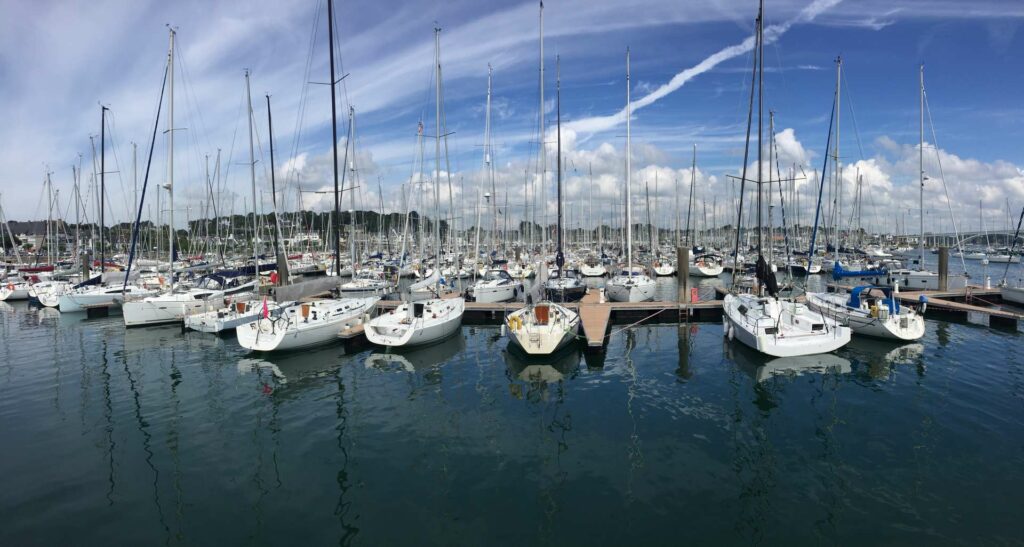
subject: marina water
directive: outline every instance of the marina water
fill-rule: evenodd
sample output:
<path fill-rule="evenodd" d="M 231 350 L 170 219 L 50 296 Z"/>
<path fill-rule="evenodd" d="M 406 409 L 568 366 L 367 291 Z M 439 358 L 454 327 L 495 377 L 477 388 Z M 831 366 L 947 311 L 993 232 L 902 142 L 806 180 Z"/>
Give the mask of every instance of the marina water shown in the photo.
<path fill-rule="evenodd" d="M 170 328 L 124 329 L 119 317 L 91 320 L 16 303 L 0 309 L 0 425 L 5 447 L 0 456 L 7 483 L 0 493 L 0 544 L 197 544 L 682 544 L 999 544 L 1021 542 L 1024 511 L 1024 362 L 1018 357 L 1021 335 L 968 324 L 929 321 L 926 339 L 907 346 L 858 339 L 832 356 L 813 363 L 775 363 L 723 339 L 720 324 L 643 326 L 614 332 L 603 356 L 570 352 L 550 361 L 528 361 L 508 352 L 497 327 L 463 326 L 461 337 L 405 354 L 339 346 L 278 357 L 249 356 L 232 340 Z"/>

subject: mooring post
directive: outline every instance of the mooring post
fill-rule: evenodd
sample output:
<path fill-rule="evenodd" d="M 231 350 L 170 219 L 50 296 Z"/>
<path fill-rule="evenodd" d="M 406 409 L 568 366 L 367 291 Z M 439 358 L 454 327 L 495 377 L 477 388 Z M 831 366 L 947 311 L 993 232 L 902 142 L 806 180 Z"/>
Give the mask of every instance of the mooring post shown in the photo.
<path fill-rule="evenodd" d="M 939 247 L 938 260 L 938 286 L 939 291 L 948 291 L 948 267 L 949 251 L 948 247 L 944 246 Z"/>
<path fill-rule="evenodd" d="M 677 265 L 676 269 L 677 273 L 678 297 L 678 302 L 687 304 L 691 303 L 688 285 L 689 275 L 688 249 L 683 247 L 677 247 Z"/>

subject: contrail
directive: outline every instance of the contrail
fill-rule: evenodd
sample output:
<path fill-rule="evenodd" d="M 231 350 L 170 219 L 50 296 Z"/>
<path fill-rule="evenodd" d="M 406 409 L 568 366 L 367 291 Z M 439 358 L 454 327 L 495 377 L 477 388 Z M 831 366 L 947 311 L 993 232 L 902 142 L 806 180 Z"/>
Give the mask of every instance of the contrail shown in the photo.
<path fill-rule="evenodd" d="M 645 96 L 631 102 L 630 109 L 634 112 L 659 100 L 677 90 L 693 78 L 708 71 L 723 62 L 753 50 L 755 39 L 752 35 L 740 43 L 724 48 L 706 58 L 696 65 L 679 72 L 671 80 Z M 810 22 L 823 12 L 838 4 L 843 0 L 814 0 L 794 18 L 786 22 L 764 28 L 765 43 L 774 42 L 794 24 Z M 625 122 L 626 107 L 612 115 L 585 118 L 567 123 L 566 127 L 580 133 L 594 133 L 607 130 Z"/>

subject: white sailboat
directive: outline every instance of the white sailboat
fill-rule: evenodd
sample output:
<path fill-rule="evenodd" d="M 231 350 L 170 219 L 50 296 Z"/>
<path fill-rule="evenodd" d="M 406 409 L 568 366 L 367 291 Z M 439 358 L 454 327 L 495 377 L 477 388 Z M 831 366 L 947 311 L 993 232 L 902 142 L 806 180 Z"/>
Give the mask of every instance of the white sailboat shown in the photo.
<path fill-rule="evenodd" d="M 361 298 L 328 299 L 292 305 L 280 309 L 276 316 L 270 314 L 269 310 L 255 321 L 237 326 L 236 331 L 239 345 L 252 351 L 268 352 L 298 350 L 337 342 L 340 332 L 364 323 L 375 309 L 378 297 Z"/>
<path fill-rule="evenodd" d="M 627 84 L 626 103 L 626 129 L 625 164 L 626 177 L 625 210 L 627 267 L 609 280 L 606 285 L 605 292 L 609 299 L 619 302 L 641 302 L 653 300 L 656 288 L 656 283 L 646 272 L 643 268 L 634 268 L 632 256 L 631 150 L 630 121 L 630 84 L 629 51 L 627 48 L 626 57 L 626 80 Z"/>
<path fill-rule="evenodd" d="M 551 355 L 575 341 L 580 322 L 579 314 L 575 311 L 551 301 L 543 301 L 517 310 L 506 317 L 504 326 L 512 345 L 531 355 Z M 557 127 L 557 241 L 555 262 L 557 267 L 556 280 L 564 282 L 571 278 L 562 275 L 565 262 L 563 247 L 562 169 L 560 114 L 560 68 L 556 68 L 556 109 L 558 118 Z M 552 295 L 552 287 L 559 288 L 559 284 L 551 285 L 546 282 L 543 288 L 549 299 Z"/>
<path fill-rule="evenodd" d="M 162 294 L 136 299 L 126 298 L 122 306 L 123 321 L 126 327 L 137 327 L 182 322 L 186 316 L 197 313 L 204 313 L 216 310 L 226 304 L 224 299 L 246 295 L 251 298 L 258 290 L 258 278 L 246 283 L 240 283 L 238 279 L 214 275 L 201 278 L 196 286 L 191 287 L 173 283 L 176 275 L 174 268 L 173 187 L 173 72 L 171 72 L 169 100 L 168 136 L 170 140 L 168 185 L 171 214 L 171 235 L 169 261 L 171 288 Z M 250 75 L 247 70 L 245 74 L 250 140 L 250 170 L 252 183 L 255 188 L 255 161 L 253 143 L 253 117 L 250 88 Z M 254 241 L 254 274 L 259 271 L 257 252 Z M 254 223 L 256 217 L 254 201 Z"/>
<path fill-rule="evenodd" d="M 238 326 L 253 322 L 259 319 L 263 316 L 264 303 L 254 298 L 239 298 L 237 299 L 224 299 L 229 301 L 225 307 L 200 313 L 195 313 L 185 316 L 183 323 L 186 328 L 200 332 L 211 333 L 219 333 L 236 329 Z M 277 309 L 293 306 L 294 302 L 280 304 L 274 301 L 266 301 L 267 314 L 278 315 Z"/>
<path fill-rule="evenodd" d="M 258 290 L 258 280 L 241 283 L 234 279 L 219 279 L 212 276 L 202 279 L 196 287 L 179 288 L 170 292 L 126 302 L 122 306 L 123 319 L 126 327 L 134 327 L 183 322 L 186 317 L 195 314 L 202 314 L 220 309 L 229 301 L 238 298 L 245 300 L 255 297 Z"/>
<path fill-rule="evenodd" d="M 28 300 L 31 286 L 28 282 L 23 280 L 9 280 L 0 287 L 0 301 Z"/>
<path fill-rule="evenodd" d="M 505 270 L 491 269 L 485 273 L 483 277 L 468 288 L 469 294 L 475 302 L 488 303 L 504 302 L 516 299 L 522 291 L 522 284 L 514 279 Z"/>
<path fill-rule="evenodd" d="M 757 186 L 757 225 L 758 253 L 754 293 L 731 293 L 725 296 L 723 303 L 723 333 L 730 340 L 736 340 L 764 354 L 777 357 L 790 357 L 831 352 L 848 343 L 851 337 L 850 329 L 794 300 L 778 298 L 777 282 L 762 253 L 762 195 L 761 188 L 762 174 L 763 32 L 764 12 L 761 0 L 757 28 L 754 68 L 758 93 Z M 741 184 L 746 185 L 750 135 L 748 131 L 744 155 Z M 743 211 L 741 201 L 737 226 L 741 225 Z M 735 248 L 738 252 L 740 232 L 737 228 Z M 769 296 L 761 296 L 765 288 Z M 752 114 L 752 104 L 748 119 Z"/>
<path fill-rule="evenodd" d="M 420 301 L 405 302 L 389 313 L 383 314 L 369 321 L 365 328 L 365 335 L 370 342 L 379 345 L 393 347 L 405 347 L 436 342 L 456 333 L 460 328 L 466 302 L 462 297 L 441 298 L 442 285 L 440 275 L 441 268 L 440 207 L 441 141 L 444 132 L 441 111 L 441 81 L 440 28 L 435 28 L 435 112 L 436 116 L 434 202 L 435 206 L 434 231 L 435 259 L 433 273 L 428 279 L 433 284 L 429 288 L 433 297 Z"/>
<path fill-rule="evenodd" d="M 905 341 L 918 340 L 925 335 L 925 318 L 908 306 L 902 305 L 889 288 L 868 286 L 860 286 L 852 289 L 849 293 L 806 293 L 807 304 L 810 309 L 842 325 L 848 326 L 854 334 Z M 872 289 L 884 292 L 882 296 L 875 296 L 871 294 Z"/>

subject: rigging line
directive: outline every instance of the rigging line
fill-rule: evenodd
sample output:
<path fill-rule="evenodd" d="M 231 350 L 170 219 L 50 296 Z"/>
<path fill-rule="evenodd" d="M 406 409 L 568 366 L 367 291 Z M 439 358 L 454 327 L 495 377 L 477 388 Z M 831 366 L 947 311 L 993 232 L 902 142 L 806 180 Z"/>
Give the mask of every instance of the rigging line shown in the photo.
<path fill-rule="evenodd" d="M 111 151 L 113 155 L 115 171 L 109 174 L 117 174 L 118 180 L 126 210 L 130 218 L 131 212 L 134 212 L 134 207 L 129 205 L 128 193 L 126 191 L 117 152 L 116 139 L 114 132 L 113 117 L 113 111 L 109 109 L 106 118 L 107 129 L 110 133 L 109 138 L 110 144 L 108 147 Z M 113 208 L 111 207 L 110 211 L 113 216 Z M 112 215 L 112 220 L 116 220 Z"/>
<path fill-rule="evenodd" d="M 755 58 L 752 71 L 745 143 L 743 158 L 743 165 L 741 176 L 736 232 L 733 259 L 733 275 L 731 276 L 730 291 L 735 289 L 737 281 L 740 276 L 736 275 L 740 265 L 739 252 L 740 233 L 742 226 L 742 213 L 747 177 L 748 162 L 749 158 L 750 135 L 752 123 L 754 94 L 757 75 L 757 59 Z M 758 27 L 762 24 L 759 14 Z M 760 29 L 758 32 L 758 39 L 760 39 Z M 762 252 L 759 248 L 758 253 Z"/>
<path fill-rule="evenodd" d="M 865 159 L 861 139 L 859 134 L 859 130 L 853 104 L 852 95 L 849 88 L 849 79 L 846 74 L 846 70 L 844 65 L 839 65 L 843 76 L 842 83 L 845 87 L 845 101 L 849 108 L 855 132 L 855 137 L 857 144 L 861 161 Z"/>
<path fill-rule="evenodd" d="M 185 88 L 186 114 L 189 120 L 195 122 L 192 116 L 193 112 L 199 118 L 198 123 L 189 123 L 197 129 L 190 132 L 198 150 L 202 148 L 198 140 L 198 134 L 201 132 L 207 142 L 205 143 L 208 150 L 213 148 L 209 140 L 209 133 L 206 128 L 205 121 L 198 107 L 199 102 L 192 82 L 190 73 L 185 63 L 185 57 L 180 45 L 179 41 L 175 40 L 175 59 L 178 65 L 178 74 L 181 81 L 181 85 Z"/>
<path fill-rule="evenodd" d="M 295 128 L 293 133 L 291 151 L 291 167 L 285 175 L 284 187 L 290 187 L 292 180 L 298 186 L 299 173 L 295 166 L 295 160 L 298 156 L 302 140 L 302 130 L 311 87 L 310 80 L 321 15 L 323 8 L 323 0 L 319 0 L 317 4 L 314 14 L 303 75 L 298 107 L 296 115 Z M 298 209 L 302 209 L 303 205 L 299 199 Z"/>
<path fill-rule="evenodd" d="M 924 98 L 925 109 L 927 113 L 933 139 L 937 163 L 947 206 L 953 226 L 955 238 L 964 273 L 967 274 L 967 272 L 959 229 L 954 215 L 942 166 L 940 150 L 928 99 L 927 92 L 923 92 Z"/>
<path fill-rule="evenodd" d="M 222 166 L 224 170 L 223 181 L 224 179 L 222 190 L 226 190 L 230 195 L 240 196 L 230 188 L 230 172 L 233 161 L 233 156 L 235 149 L 240 120 L 243 109 L 246 105 L 246 96 L 244 88 L 240 95 L 238 111 L 235 118 L 236 122 L 233 133 L 228 155 L 227 162 Z M 232 199 L 232 202 L 237 201 Z"/>
<path fill-rule="evenodd" d="M 339 70 L 340 70 L 339 74 L 345 75 L 344 64 L 341 49 L 341 40 L 334 40 L 334 48 Z M 346 80 L 343 75 L 340 81 L 342 88 L 342 92 L 344 101 L 344 105 L 346 108 L 350 106 L 351 102 L 348 93 Z M 335 20 L 332 20 L 328 22 L 333 26 L 335 35 L 341 37 L 340 29 Z M 333 81 L 330 85 L 336 85 Z"/>

